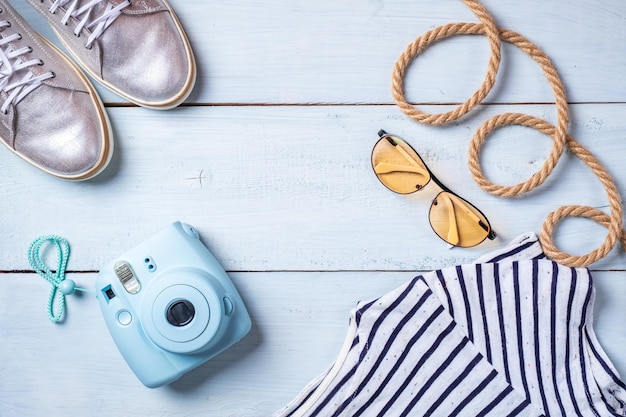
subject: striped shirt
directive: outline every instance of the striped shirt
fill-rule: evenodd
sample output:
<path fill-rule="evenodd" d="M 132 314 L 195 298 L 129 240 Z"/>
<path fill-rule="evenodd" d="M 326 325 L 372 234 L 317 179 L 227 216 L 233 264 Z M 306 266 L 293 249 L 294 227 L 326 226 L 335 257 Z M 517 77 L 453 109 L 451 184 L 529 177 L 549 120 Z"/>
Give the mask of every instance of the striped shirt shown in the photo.
<path fill-rule="evenodd" d="M 308 416 L 394 416 L 494 416 L 626 416 L 626 387 L 598 342 L 592 327 L 594 294 L 592 279 L 587 269 L 568 268 L 546 259 L 534 234 L 529 233 L 519 237 L 505 248 L 482 257 L 475 263 L 438 270 L 418 276 L 399 288 L 375 300 L 359 303 L 351 313 L 349 332 L 339 357 L 330 369 L 311 383 L 286 407 L 275 413 L 275 417 Z"/>

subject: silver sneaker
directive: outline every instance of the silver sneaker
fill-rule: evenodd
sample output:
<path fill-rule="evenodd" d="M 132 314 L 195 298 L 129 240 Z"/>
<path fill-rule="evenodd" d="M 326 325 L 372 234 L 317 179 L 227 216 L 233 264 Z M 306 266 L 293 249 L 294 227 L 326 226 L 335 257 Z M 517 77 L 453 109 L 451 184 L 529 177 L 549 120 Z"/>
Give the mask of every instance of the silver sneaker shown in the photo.
<path fill-rule="evenodd" d="M 196 68 L 192 50 L 186 35 L 175 13 L 165 0 L 26 0 L 47 19 L 63 44 L 84 70 L 100 83 L 128 100 L 141 106 L 157 109 L 169 109 L 182 103 L 192 90 L 196 76 Z"/>
<path fill-rule="evenodd" d="M 60 178 L 71 180 L 82 180 L 90 178 L 102 171 L 109 162 L 114 147 L 109 122 L 103 106 L 94 88 L 81 70 L 55 47 L 35 32 L 5 0 L 0 0 L 0 141 L 14 153 L 41 170 Z"/>

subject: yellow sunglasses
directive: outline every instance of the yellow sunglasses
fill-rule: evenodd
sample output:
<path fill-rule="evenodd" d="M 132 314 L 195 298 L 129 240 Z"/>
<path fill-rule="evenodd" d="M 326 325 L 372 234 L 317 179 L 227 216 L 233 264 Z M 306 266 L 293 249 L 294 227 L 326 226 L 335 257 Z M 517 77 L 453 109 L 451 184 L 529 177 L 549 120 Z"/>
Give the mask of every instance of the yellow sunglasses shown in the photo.
<path fill-rule="evenodd" d="M 434 199 L 430 207 L 429 218 L 430 224 L 433 230 L 439 237 L 450 245 L 462 247 L 472 247 L 481 243 L 487 238 L 493 240 L 496 236 L 484 214 L 470 203 L 453 192 L 439 181 L 428 168 L 420 156 L 409 144 L 399 137 L 380 130 L 378 134 L 380 138 L 373 149 L 371 159 L 374 172 L 382 184 L 392 191 L 401 194 L 408 194 L 421 190 L 432 180 L 442 190 Z"/>

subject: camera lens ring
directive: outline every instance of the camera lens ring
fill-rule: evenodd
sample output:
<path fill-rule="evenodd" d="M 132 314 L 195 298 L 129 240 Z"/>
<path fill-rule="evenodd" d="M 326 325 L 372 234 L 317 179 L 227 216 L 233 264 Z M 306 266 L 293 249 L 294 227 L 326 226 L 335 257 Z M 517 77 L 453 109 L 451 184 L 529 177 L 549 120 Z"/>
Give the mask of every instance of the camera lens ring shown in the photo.
<path fill-rule="evenodd" d="M 179 344 L 182 349 L 182 344 L 188 344 L 207 332 L 212 325 L 217 312 L 207 299 L 206 295 L 195 286 L 184 284 L 173 284 L 163 289 L 155 298 L 150 308 L 151 314 L 151 321 L 158 333 L 168 341 Z M 190 321 L 185 326 L 175 326 L 168 320 L 167 313 L 168 309 L 178 300 L 188 300 L 194 307 L 194 319 Z"/>
<path fill-rule="evenodd" d="M 194 268 L 176 268 L 171 270 L 161 272 L 157 280 L 152 282 L 146 287 L 141 306 L 140 320 L 147 337 L 159 347 L 172 353 L 191 354 L 205 348 L 214 340 L 224 321 L 223 302 L 223 288 L 216 279 L 205 271 Z M 166 317 L 166 310 L 176 299 L 185 299 L 193 303 L 195 310 L 194 319 L 184 327 L 177 327 L 170 324 Z"/>

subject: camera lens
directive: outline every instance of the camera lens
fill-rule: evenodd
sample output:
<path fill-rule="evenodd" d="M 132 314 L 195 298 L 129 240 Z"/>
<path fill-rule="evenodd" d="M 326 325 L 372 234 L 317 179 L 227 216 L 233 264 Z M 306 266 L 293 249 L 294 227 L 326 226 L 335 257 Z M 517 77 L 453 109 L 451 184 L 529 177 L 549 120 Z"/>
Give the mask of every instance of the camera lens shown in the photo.
<path fill-rule="evenodd" d="M 171 303 L 166 312 L 167 321 L 174 326 L 179 327 L 184 326 L 188 324 L 193 320 L 195 313 L 195 309 L 192 303 L 188 300 L 180 299 L 182 300 L 177 300 Z"/>

